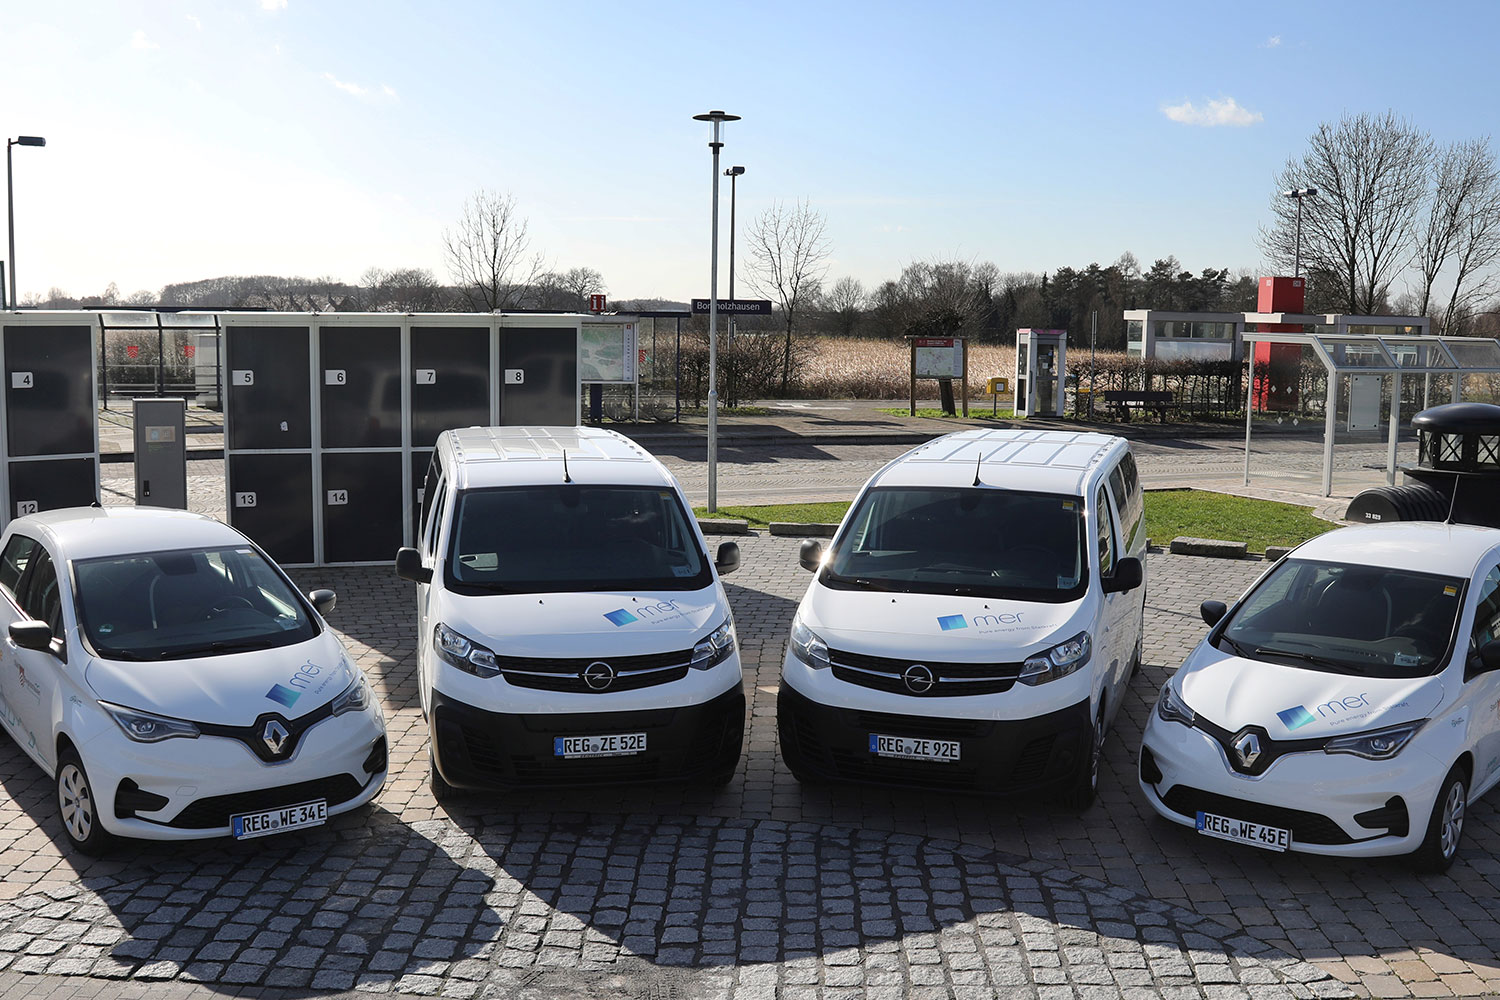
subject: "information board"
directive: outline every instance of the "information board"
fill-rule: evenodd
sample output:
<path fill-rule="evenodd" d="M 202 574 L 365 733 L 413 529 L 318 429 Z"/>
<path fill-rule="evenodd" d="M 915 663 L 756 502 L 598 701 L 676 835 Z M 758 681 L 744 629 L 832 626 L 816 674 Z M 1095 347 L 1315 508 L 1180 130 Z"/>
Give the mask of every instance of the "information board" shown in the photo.
<path fill-rule="evenodd" d="M 580 340 L 579 373 L 581 382 L 634 384 L 637 377 L 637 335 L 635 322 L 582 323 Z"/>
<path fill-rule="evenodd" d="M 915 372 L 916 378 L 962 378 L 964 374 L 963 341 L 957 338 L 918 338 L 913 341 Z"/>

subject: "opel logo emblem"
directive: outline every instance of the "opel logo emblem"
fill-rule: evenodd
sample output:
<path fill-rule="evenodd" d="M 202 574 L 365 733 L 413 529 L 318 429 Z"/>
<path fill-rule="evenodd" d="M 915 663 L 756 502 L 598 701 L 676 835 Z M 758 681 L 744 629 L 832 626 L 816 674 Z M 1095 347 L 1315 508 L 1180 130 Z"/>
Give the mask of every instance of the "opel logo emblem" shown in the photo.
<path fill-rule="evenodd" d="M 1252 732 L 1242 732 L 1234 741 L 1232 745 L 1242 767 L 1247 769 L 1252 768 L 1262 753 L 1259 740 L 1256 734 Z"/>
<path fill-rule="evenodd" d="M 263 732 L 263 741 L 273 756 L 280 755 L 288 740 L 290 735 L 287 729 L 277 719 L 270 719 L 265 725 Z"/>
<path fill-rule="evenodd" d="M 581 675 L 583 680 L 590 689 L 597 691 L 602 691 L 608 688 L 614 681 L 616 677 L 616 672 L 609 664 L 602 661 L 596 661 L 589 664 L 583 671 Z"/>
<path fill-rule="evenodd" d="M 929 668 L 921 664 L 912 664 L 901 675 L 908 690 L 915 694 L 925 694 L 935 686 L 935 677 Z"/>

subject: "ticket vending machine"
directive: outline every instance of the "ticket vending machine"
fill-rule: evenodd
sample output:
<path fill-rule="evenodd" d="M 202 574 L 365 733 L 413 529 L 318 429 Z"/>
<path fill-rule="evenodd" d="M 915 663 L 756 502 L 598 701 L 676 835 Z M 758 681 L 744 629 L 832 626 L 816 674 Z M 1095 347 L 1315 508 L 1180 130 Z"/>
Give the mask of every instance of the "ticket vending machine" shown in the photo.
<path fill-rule="evenodd" d="M 1065 402 L 1065 357 L 1067 330 L 1017 329 L 1014 410 L 1015 417 L 1046 416 L 1063 417 Z"/>

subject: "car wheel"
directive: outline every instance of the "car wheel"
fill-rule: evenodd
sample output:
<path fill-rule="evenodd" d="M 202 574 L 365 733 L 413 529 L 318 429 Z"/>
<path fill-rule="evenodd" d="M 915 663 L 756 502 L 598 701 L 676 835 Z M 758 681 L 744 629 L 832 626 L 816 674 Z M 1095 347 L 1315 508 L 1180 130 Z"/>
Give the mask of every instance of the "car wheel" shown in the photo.
<path fill-rule="evenodd" d="M 778 740 L 781 752 L 781 760 L 796 781 L 800 784 L 808 785 L 817 783 L 819 779 L 804 764 L 800 749 L 796 746 L 795 742 L 787 739 L 778 726 Z"/>
<path fill-rule="evenodd" d="M 711 770 L 705 773 L 699 784 L 711 788 L 721 788 L 729 784 L 737 774 L 743 746 L 743 733 L 722 753 L 717 765 Z"/>
<path fill-rule="evenodd" d="M 1143 666 L 1143 634 L 1138 637 L 1130 667 L 1128 674 L 1128 678 L 1133 679 L 1140 673 Z"/>
<path fill-rule="evenodd" d="M 435 760 L 435 756 L 429 749 L 429 788 L 435 800 L 440 803 L 451 801 L 459 795 L 459 790 L 452 786 L 442 777 Z"/>
<path fill-rule="evenodd" d="M 64 831 L 74 849 L 88 856 L 102 856 L 113 846 L 114 838 L 104 828 L 98 816 L 98 804 L 82 762 L 76 751 L 68 748 L 60 752 L 56 776 L 57 798 Z"/>
<path fill-rule="evenodd" d="M 1436 874 L 1447 870 L 1456 858 L 1462 837 L 1467 806 L 1468 780 L 1466 772 L 1456 763 L 1441 785 L 1428 822 L 1425 836 L 1420 846 L 1408 856 L 1411 867 L 1420 872 Z"/>
<path fill-rule="evenodd" d="M 1082 812 L 1092 805 L 1097 795 L 1100 765 L 1106 736 L 1104 707 L 1102 702 L 1094 723 L 1089 752 L 1078 765 L 1073 776 L 1067 780 L 1059 796 L 1059 802 L 1066 808 Z"/>

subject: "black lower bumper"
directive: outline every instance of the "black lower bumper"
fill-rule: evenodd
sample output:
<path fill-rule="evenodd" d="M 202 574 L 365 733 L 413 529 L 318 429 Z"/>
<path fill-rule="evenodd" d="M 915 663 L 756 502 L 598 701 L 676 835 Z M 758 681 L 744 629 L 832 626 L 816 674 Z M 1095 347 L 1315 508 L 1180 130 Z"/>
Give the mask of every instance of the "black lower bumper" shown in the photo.
<path fill-rule="evenodd" d="M 512 714 L 487 712 L 432 692 L 431 737 L 437 769 L 447 783 L 457 788 L 502 790 L 540 786 L 580 786 L 703 780 L 734 767 L 740 756 L 746 715 L 746 700 L 740 685 L 707 702 L 696 706 L 641 711 L 564 714 Z M 621 734 L 646 733 L 646 751 L 628 756 L 566 759 L 553 753 L 557 737 Z"/>
<path fill-rule="evenodd" d="M 902 785 L 984 794 L 1019 794 L 1055 788 L 1074 779 L 1088 757 L 1093 733 L 1087 701 L 1032 719 L 994 721 L 911 716 L 828 707 L 813 702 L 783 683 L 777 698 L 778 730 L 783 757 L 795 774 L 815 779 Z M 882 757 L 870 751 L 871 734 L 960 741 L 962 754 L 955 763 Z"/>

